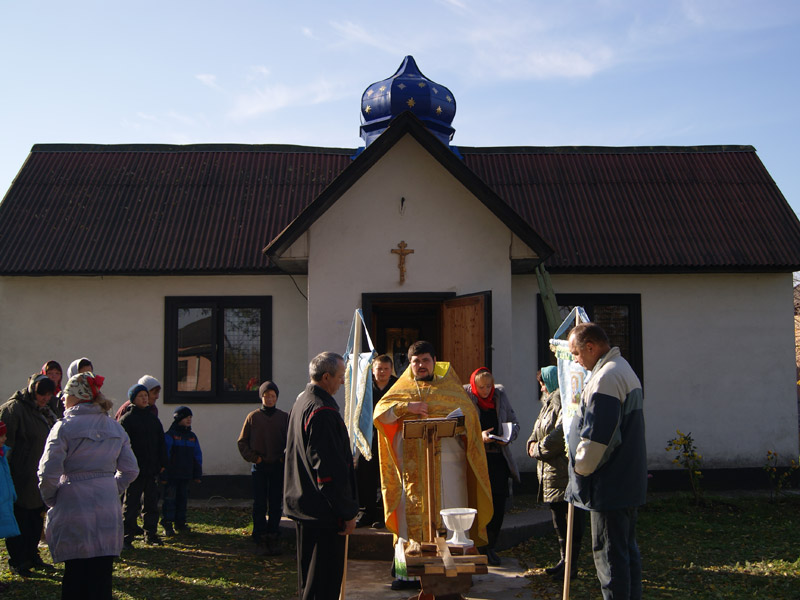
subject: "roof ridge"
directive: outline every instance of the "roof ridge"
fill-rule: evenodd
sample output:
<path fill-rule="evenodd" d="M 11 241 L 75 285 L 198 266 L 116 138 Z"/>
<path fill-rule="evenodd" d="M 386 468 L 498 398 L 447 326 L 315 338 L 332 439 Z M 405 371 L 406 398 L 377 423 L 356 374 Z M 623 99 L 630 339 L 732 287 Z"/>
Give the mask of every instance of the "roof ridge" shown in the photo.
<path fill-rule="evenodd" d="M 459 151 L 463 153 L 476 154 L 637 154 L 704 153 L 741 152 L 756 152 L 755 148 L 751 145 L 710 145 L 688 146 L 507 146 L 473 147 L 458 145 Z"/>
<path fill-rule="evenodd" d="M 31 152 L 160 152 L 169 153 L 190 152 L 194 153 L 203 152 L 273 152 L 310 154 L 314 153 L 351 155 L 355 153 L 356 148 L 339 148 L 306 146 L 290 144 L 249 144 L 227 143 L 204 143 L 180 145 L 176 144 L 134 144 L 130 143 L 120 144 L 63 143 L 45 143 L 33 145 Z"/>

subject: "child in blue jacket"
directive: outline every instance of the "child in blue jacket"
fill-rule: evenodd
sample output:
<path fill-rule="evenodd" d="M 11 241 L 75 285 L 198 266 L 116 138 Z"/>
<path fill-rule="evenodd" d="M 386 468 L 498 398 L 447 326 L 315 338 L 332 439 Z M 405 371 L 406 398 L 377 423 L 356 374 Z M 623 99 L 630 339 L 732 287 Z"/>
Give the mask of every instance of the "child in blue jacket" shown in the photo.
<path fill-rule="evenodd" d="M 161 473 L 164 486 L 161 523 L 167 536 L 174 536 L 176 530 L 181 533 L 189 533 L 190 529 L 186 523 L 189 482 L 193 480 L 198 484 L 202 475 L 202 454 L 197 436 L 191 431 L 192 410 L 182 405 L 173 412 L 173 423 L 165 434 L 167 453 L 167 468 Z"/>
<path fill-rule="evenodd" d="M 5 443 L 7 436 L 7 426 L 0 420 L 0 537 L 3 538 L 15 537 L 20 535 L 20 531 L 14 515 L 14 504 L 17 498 L 6 456 L 10 448 Z"/>

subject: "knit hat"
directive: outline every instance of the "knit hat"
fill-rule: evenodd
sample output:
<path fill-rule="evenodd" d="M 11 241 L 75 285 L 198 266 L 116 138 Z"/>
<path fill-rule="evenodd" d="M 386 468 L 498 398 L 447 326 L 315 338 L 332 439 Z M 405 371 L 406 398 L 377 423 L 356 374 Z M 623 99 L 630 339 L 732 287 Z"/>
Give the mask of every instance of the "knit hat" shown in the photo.
<path fill-rule="evenodd" d="M 147 387 L 142 384 L 138 383 L 131 387 L 128 391 L 128 400 L 132 403 L 138 394 L 143 391 L 148 392 Z"/>
<path fill-rule="evenodd" d="M 7 427 L 3 421 L 0 421 L 0 436 L 5 435 L 7 432 Z"/>
<path fill-rule="evenodd" d="M 557 367 L 553 366 L 548 366 L 541 369 L 541 376 L 544 383 L 548 392 L 552 393 L 554 391 L 559 388 L 558 375 L 557 371 Z"/>
<path fill-rule="evenodd" d="M 193 414 L 190 408 L 185 406 L 180 406 L 174 411 L 173 416 L 174 421 L 178 422 L 189 416 L 192 416 Z"/>
<path fill-rule="evenodd" d="M 264 381 L 259 388 L 259 398 L 262 398 L 265 393 L 270 390 L 274 391 L 277 399 L 279 395 L 279 391 L 278 387 L 274 382 L 270 381 Z"/>
<path fill-rule="evenodd" d="M 157 387 L 162 387 L 161 383 L 154 377 L 150 375 L 144 375 L 138 380 L 138 384 L 140 384 L 145 387 L 148 392 Z"/>

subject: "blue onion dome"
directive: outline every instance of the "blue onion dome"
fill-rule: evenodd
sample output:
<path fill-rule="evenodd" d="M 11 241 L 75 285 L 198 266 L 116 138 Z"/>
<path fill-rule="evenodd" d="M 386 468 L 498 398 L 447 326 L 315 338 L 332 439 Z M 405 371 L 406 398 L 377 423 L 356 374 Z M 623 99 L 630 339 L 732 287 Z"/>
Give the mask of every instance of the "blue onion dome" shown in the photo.
<path fill-rule="evenodd" d="M 410 111 L 425 124 L 428 129 L 447 146 L 452 139 L 455 131 L 451 125 L 456 111 L 455 98 L 449 89 L 429 79 L 422 74 L 412 56 L 406 56 L 398 70 L 390 78 L 371 84 L 362 95 L 360 135 L 367 146 L 388 128 L 392 120 L 406 110 Z"/>

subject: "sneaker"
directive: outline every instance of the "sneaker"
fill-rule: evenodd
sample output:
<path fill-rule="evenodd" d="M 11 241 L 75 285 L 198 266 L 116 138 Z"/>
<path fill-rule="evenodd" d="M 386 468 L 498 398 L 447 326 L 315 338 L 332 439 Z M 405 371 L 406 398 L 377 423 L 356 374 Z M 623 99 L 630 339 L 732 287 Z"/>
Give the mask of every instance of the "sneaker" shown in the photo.
<path fill-rule="evenodd" d="M 30 568 L 26 567 L 9 565 L 9 571 L 13 574 L 25 578 L 31 577 L 32 575 Z"/>
<path fill-rule="evenodd" d="M 157 533 L 145 533 L 145 544 L 151 545 L 162 546 L 163 542 Z"/>
<path fill-rule="evenodd" d="M 562 577 L 565 567 L 565 563 L 563 559 L 561 561 L 552 567 L 545 568 L 544 570 L 547 575 L 555 577 Z"/>
<path fill-rule="evenodd" d="M 191 533 L 191 528 L 186 524 L 180 524 L 176 523 L 174 527 L 175 530 L 179 533 L 183 534 L 187 534 Z"/>
<path fill-rule="evenodd" d="M 385 527 L 385 523 L 382 521 L 376 521 L 372 523 L 371 528 L 374 529 L 382 529 Z"/>
<path fill-rule="evenodd" d="M 133 540 L 131 537 L 125 536 L 123 544 L 123 550 L 132 550 L 134 549 Z"/>
<path fill-rule="evenodd" d="M 171 522 L 164 522 L 163 521 L 162 526 L 164 530 L 164 535 L 167 537 L 171 537 L 175 536 L 175 531 Z"/>
<path fill-rule="evenodd" d="M 266 534 L 264 544 L 264 550 L 263 554 L 266 556 L 277 556 L 282 554 L 282 545 L 280 535 L 276 533 L 269 533 L 271 534 Z"/>
<path fill-rule="evenodd" d="M 37 555 L 34 559 L 32 563 L 31 568 L 38 570 L 42 570 L 50 572 L 55 570 L 55 568 L 52 564 L 45 563 L 41 557 Z"/>
<path fill-rule="evenodd" d="M 396 591 L 397 590 L 409 590 L 413 589 L 417 590 L 422 588 L 419 580 L 408 580 L 394 579 L 391 584 L 391 589 Z"/>

